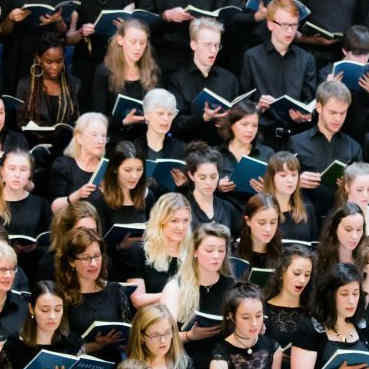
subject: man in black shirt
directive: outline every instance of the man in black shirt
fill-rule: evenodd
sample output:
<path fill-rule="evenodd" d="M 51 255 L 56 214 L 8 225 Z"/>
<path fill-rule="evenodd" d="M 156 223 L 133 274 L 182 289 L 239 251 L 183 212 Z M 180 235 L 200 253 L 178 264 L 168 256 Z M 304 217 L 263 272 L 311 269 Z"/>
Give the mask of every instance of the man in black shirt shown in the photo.
<path fill-rule="evenodd" d="M 335 189 L 326 186 L 320 183 L 321 179 L 321 172 L 336 159 L 348 164 L 353 162 L 362 160 L 362 151 L 360 145 L 350 137 L 341 131 L 349 107 L 351 103 L 351 93 L 345 85 L 337 81 L 328 81 L 322 83 L 319 87 L 316 95 L 317 103 L 316 108 L 319 115 L 317 126 L 306 131 L 291 137 L 288 145 L 291 152 L 296 153 L 302 167 L 303 172 L 300 177 L 300 183 L 301 187 L 307 190 L 306 193 L 314 204 L 318 215 L 323 216 L 327 214 L 332 208 L 334 201 L 334 197 Z"/>
<path fill-rule="evenodd" d="M 290 122 L 282 121 L 268 111 L 273 100 L 285 94 L 304 102 L 310 102 L 314 97 L 316 86 L 316 77 L 315 62 L 313 56 L 300 48 L 292 44 L 297 31 L 299 15 L 298 10 L 293 0 L 273 0 L 267 7 L 267 25 L 271 33 L 271 39 L 260 45 L 249 50 L 244 54 L 243 67 L 241 75 L 241 87 L 244 92 L 256 88 L 258 92 L 259 108 L 265 112 L 261 121 L 261 127 L 266 143 L 278 149 L 283 147 L 287 140 L 286 135 L 291 131 L 300 131 L 311 119 L 311 115 L 305 115 L 295 110 L 289 111 Z"/>
<path fill-rule="evenodd" d="M 190 45 L 194 53 L 193 62 L 172 75 L 167 88 L 176 96 L 179 113 L 173 122 L 172 131 L 175 136 L 186 142 L 196 139 L 204 140 L 212 145 L 218 144 L 222 141 L 218 134 L 215 122 L 227 113 L 220 113 L 220 108 L 212 109 L 206 105 L 202 114 L 196 113 L 192 105 L 192 101 L 201 90 L 206 87 L 229 101 L 233 99 L 238 95 L 239 89 L 236 77 L 230 72 L 214 65 L 218 53 L 221 46 L 221 33 L 224 27 L 218 22 L 208 18 L 199 18 L 192 21 L 190 25 L 190 33 L 191 41 Z"/>

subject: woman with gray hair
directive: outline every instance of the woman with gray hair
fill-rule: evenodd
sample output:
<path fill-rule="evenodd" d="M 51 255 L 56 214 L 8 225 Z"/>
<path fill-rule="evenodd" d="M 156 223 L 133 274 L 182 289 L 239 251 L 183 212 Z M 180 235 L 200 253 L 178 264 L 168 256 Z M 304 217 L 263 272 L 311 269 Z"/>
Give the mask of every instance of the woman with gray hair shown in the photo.
<path fill-rule="evenodd" d="M 19 291 L 11 290 L 17 270 L 17 256 L 13 248 L 7 244 L 8 243 L 0 239 L 0 341 L 3 341 L 9 337 L 17 337 L 20 330 L 27 315 L 28 309 L 27 299 L 24 296 L 28 294 Z"/>
<path fill-rule="evenodd" d="M 100 160 L 105 155 L 105 147 L 108 140 L 107 135 L 108 120 L 103 114 L 97 113 L 85 113 L 79 117 L 76 123 L 72 140 L 64 151 L 64 156 L 57 158 L 53 164 L 50 175 L 50 192 L 53 212 L 75 202 L 88 198 L 95 190 L 95 185 L 88 183 L 91 176 L 99 164 Z"/>
<path fill-rule="evenodd" d="M 184 143 L 172 137 L 170 131 L 173 120 L 177 113 L 176 100 L 174 95 L 164 89 L 156 88 L 148 92 L 143 99 L 143 107 L 145 120 L 147 127 L 146 133 L 135 139 L 134 143 L 137 149 L 144 153 L 144 159 L 154 160 L 162 158 L 169 159 L 184 159 Z M 180 181 L 182 177 L 181 173 L 178 169 L 174 169 L 171 173 L 175 181 Z"/>

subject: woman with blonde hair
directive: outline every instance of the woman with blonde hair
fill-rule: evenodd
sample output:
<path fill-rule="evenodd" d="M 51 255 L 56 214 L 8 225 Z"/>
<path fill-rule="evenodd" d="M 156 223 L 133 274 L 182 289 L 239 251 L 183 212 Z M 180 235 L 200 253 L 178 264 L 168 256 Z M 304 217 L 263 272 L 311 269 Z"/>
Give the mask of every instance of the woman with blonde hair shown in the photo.
<path fill-rule="evenodd" d="M 226 293 L 234 284 L 234 280 L 230 276 L 228 261 L 228 253 L 231 236 L 228 227 L 218 223 L 204 223 L 194 232 L 192 247 L 188 251 L 186 258 L 176 277 L 167 284 L 162 293 L 161 302 L 166 304 L 177 321 L 185 325 L 191 321 L 196 310 L 209 314 L 221 315 L 221 307 Z M 220 325 L 204 328 L 199 326 L 195 323 L 189 331 L 181 333 L 181 340 L 186 343 L 186 350 L 194 362 L 195 367 L 204 368 L 209 366 L 211 353 L 216 341 L 216 334 L 220 332 Z"/>
<path fill-rule="evenodd" d="M 191 367 L 191 363 L 184 350 L 180 339 L 176 322 L 165 305 L 158 304 L 143 307 L 138 310 L 133 320 L 128 345 L 128 358 L 143 361 L 152 369 L 186 369 Z"/>
<path fill-rule="evenodd" d="M 54 261 L 56 252 L 64 247 L 65 242 L 67 241 L 67 234 L 71 229 L 86 228 L 93 229 L 100 235 L 102 235 L 102 227 L 100 218 L 94 206 L 86 201 L 78 201 L 61 209 L 53 216 L 50 227 L 51 231 L 51 243 L 47 253 L 46 252 L 39 261 L 35 277 L 36 281 L 43 280 L 55 280 L 55 270 Z"/>
<path fill-rule="evenodd" d="M 64 155 L 56 159 L 52 166 L 50 176 L 50 196 L 53 201 L 52 206 L 53 212 L 79 200 L 88 198 L 96 189 L 96 186 L 88 182 L 94 172 L 97 168 L 101 159 L 105 153 L 105 147 L 108 140 L 107 134 L 108 120 L 103 114 L 97 113 L 85 113 L 79 117 L 76 123 L 72 140 L 64 151 Z"/>
<path fill-rule="evenodd" d="M 111 38 L 105 58 L 103 63 L 98 66 L 95 75 L 93 93 L 94 108 L 98 111 L 108 115 L 112 112 L 117 96 L 121 93 L 132 98 L 142 100 L 146 92 L 158 86 L 159 78 L 159 69 L 152 55 L 152 51 L 150 41 L 150 31 L 147 25 L 136 19 L 131 19 L 126 21 L 121 22 L 114 36 Z M 126 117 L 113 118 L 111 129 L 119 132 L 121 125 L 142 122 L 145 118 L 133 109 Z"/>
<path fill-rule="evenodd" d="M 273 195 L 276 199 L 280 208 L 280 221 L 279 228 L 282 238 L 287 239 L 310 241 L 316 241 L 318 236 L 317 224 L 313 205 L 304 201 L 300 188 L 300 177 L 301 167 L 299 161 L 295 155 L 285 151 L 281 151 L 271 156 L 264 178 L 264 191 Z"/>
<path fill-rule="evenodd" d="M 125 249 L 120 250 L 119 257 L 122 273 L 120 280 L 137 284 L 138 287 L 131 297 L 133 304 L 137 307 L 158 302 L 160 299 L 162 290 L 170 277 L 176 273 L 191 246 L 192 239 L 191 234 L 191 208 L 186 198 L 182 195 L 178 193 L 167 193 L 159 198 L 151 210 L 149 218 L 144 235 L 143 245 L 137 244 Z"/>
<path fill-rule="evenodd" d="M 368 209 L 369 201 L 369 164 L 364 162 L 355 162 L 345 168 L 344 173 L 343 180 L 337 192 L 337 205 L 342 206 L 347 201 L 355 203 L 360 207 L 364 215 L 366 223 L 365 233 L 367 237 L 369 234 L 369 207 Z"/>

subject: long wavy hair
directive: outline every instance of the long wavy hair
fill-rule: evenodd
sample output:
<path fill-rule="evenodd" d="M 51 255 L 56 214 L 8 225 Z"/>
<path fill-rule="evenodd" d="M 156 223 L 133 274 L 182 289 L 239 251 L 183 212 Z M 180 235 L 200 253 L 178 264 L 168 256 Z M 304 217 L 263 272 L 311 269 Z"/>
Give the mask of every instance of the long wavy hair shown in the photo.
<path fill-rule="evenodd" d="M 150 32 L 148 27 L 143 23 L 136 19 L 130 19 L 132 20 L 125 21 L 119 26 L 117 31 L 110 41 L 104 61 L 105 65 L 109 71 L 109 90 L 116 93 L 125 89 L 125 79 L 127 67 L 123 47 L 119 45 L 119 38 L 124 38 L 128 29 L 131 28 L 135 28 L 144 32 L 147 37 L 147 46 L 141 58 L 137 63 L 140 71 L 140 81 L 145 91 L 147 91 L 157 86 L 159 79 L 159 69 L 152 55 L 152 50 L 150 40 Z"/>
<path fill-rule="evenodd" d="M 300 306 L 306 311 L 309 307 L 309 302 L 311 298 L 313 290 L 313 285 L 315 280 L 316 266 L 316 256 L 314 251 L 302 245 L 293 244 L 283 247 L 282 255 L 276 268 L 272 278 L 269 279 L 264 291 L 265 302 L 280 294 L 283 289 L 283 276 L 296 257 L 300 257 L 311 261 L 312 265 L 312 270 L 309 281 L 300 296 Z"/>
<path fill-rule="evenodd" d="M 275 186 L 274 178 L 277 173 L 285 170 L 285 165 L 289 171 L 298 171 L 298 180 L 295 192 L 292 195 L 290 199 L 291 212 L 292 218 L 296 224 L 302 222 L 307 223 L 307 214 L 305 206 L 302 197 L 300 187 L 300 177 L 301 167 L 299 161 L 296 156 L 288 152 L 284 151 L 280 151 L 273 155 L 269 160 L 266 172 L 264 178 L 264 191 L 271 194 L 275 196 L 277 190 Z M 280 214 L 282 224 L 285 220 L 285 218 L 282 212 Z"/>
<path fill-rule="evenodd" d="M 72 265 L 75 261 L 78 255 L 82 253 L 94 242 L 98 243 L 102 254 L 102 263 L 100 272 L 95 282 L 98 287 L 103 288 L 105 287 L 105 282 L 104 278 L 106 273 L 106 268 L 105 264 L 106 260 L 105 249 L 103 240 L 94 230 L 85 228 L 81 228 L 77 229 L 72 229 L 67 236 L 67 242 L 64 244 L 62 249 L 57 249 L 55 258 L 56 278 L 57 286 L 64 291 L 64 299 L 68 305 L 75 305 L 79 304 L 83 301 L 83 297 L 80 284 L 76 270 Z"/>
<path fill-rule="evenodd" d="M 170 219 L 177 210 L 183 209 L 187 209 L 191 216 L 191 207 L 187 199 L 182 194 L 176 193 L 167 193 L 159 198 L 151 210 L 150 215 L 144 235 L 144 248 L 146 256 L 146 263 L 153 266 L 157 271 L 166 271 L 168 270 L 171 258 L 169 256 L 164 245 L 166 243 L 163 232 L 163 227 Z M 190 222 L 184 239 L 179 246 L 179 260 L 184 260 L 184 258 L 191 246 L 192 238 L 191 227 Z"/>
<path fill-rule="evenodd" d="M 354 264 L 346 263 L 337 263 L 330 266 L 326 272 L 317 281 L 316 295 L 311 300 L 311 311 L 313 316 L 328 329 L 334 329 L 337 321 L 337 308 L 336 297 L 338 288 L 353 282 L 358 282 L 360 287 L 360 296 L 357 308 L 353 317 L 346 320 L 357 324 L 363 316 L 365 305 L 363 292 L 361 289 L 361 276 L 359 270 Z"/>
<path fill-rule="evenodd" d="M 120 141 L 115 148 L 113 156 L 110 160 L 103 183 L 103 195 L 106 202 L 111 208 L 115 209 L 124 205 L 124 195 L 119 182 L 119 167 L 126 159 L 139 159 L 142 163 L 143 169 L 142 174 L 135 188 L 130 191 L 133 203 L 136 209 L 143 209 L 145 205 L 145 197 L 147 186 L 146 187 L 145 166 L 145 159 L 143 153 L 138 150 L 132 142 L 128 141 Z"/>
<path fill-rule="evenodd" d="M 198 258 L 195 257 L 195 253 L 198 249 L 205 238 L 211 236 L 225 240 L 226 250 L 225 257 L 219 272 L 220 275 L 228 276 L 231 275 L 228 257 L 231 237 L 229 229 L 224 225 L 216 223 L 204 223 L 195 230 L 193 234 L 193 241 L 192 246 L 188 251 L 184 262 L 179 270 L 177 275 L 175 278 L 177 279 L 180 291 L 180 296 L 178 312 L 178 321 L 179 321 L 185 324 L 190 321 L 194 313 L 194 311 L 199 309 L 200 299 L 200 291 L 199 268 Z"/>
<path fill-rule="evenodd" d="M 244 225 L 241 233 L 240 242 L 238 248 L 240 257 L 246 260 L 250 260 L 253 252 L 253 243 L 251 235 L 251 230 L 245 219 L 251 219 L 258 211 L 265 210 L 272 208 L 275 209 L 278 215 L 278 224 L 280 221 L 280 209 L 277 200 L 270 194 L 260 192 L 249 199 L 244 210 Z M 272 263 L 276 263 L 281 255 L 282 249 L 281 237 L 278 228 L 277 229 L 272 239 L 267 246 L 267 253 L 269 258 Z"/>
<path fill-rule="evenodd" d="M 359 206 L 351 202 L 348 202 L 335 210 L 328 218 L 323 227 L 318 248 L 318 268 L 319 272 L 326 270 L 332 265 L 339 262 L 339 247 L 340 245 L 337 234 L 338 227 L 344 217 L 359 214 L 363 217 L 364 224 L 363 225 L 363 235 L 358 245 L 352 253 L 353 259 L 359 270 L 362 270 L 363 264 L 363 260 L 361 251 L 363 247 L 363 243 L 365 239 L 365 218 L 363 213 Z"/>
<path fill-rule="evenodd" d="M 52 252 L 62 248 L 64 243 L 66 242 L 66 236 L 70 230 L 74 228 L 78 221 L 84 218 L 93 218 L 96 224 L 97 232 L 100 236 L 102 233 L 102 226 L 101 221 L 96 209 L 93 205 L 86 201 L 78 201 L 57 211 L 53 216 L 50 228 L 51 230 L 51 244 L 49 248 L 49 252 Z"/>
<path fill-rule="evenodd" d="M 189 360 L 183 348 L 178 331 L 177 324 L 170 313 L 166 306 L 161 304 L 150 305 L 140 308 L 137 312 L 132 322 L 132 327 L 130 331 L 130 335 L 128 345 L 128 350 L 127 354 L 129 359 L 134 359 L 143 361 L 147 363 L 152 358 L 149 350 L 146 346 L 144 341 L 145 333 L 149 327 L 163 320 L 168 320 L 172 331 L 172 337 L 170 349 L 166 355 L 166 362 L 168 369 L 187 369 L 189 362 Z"/>

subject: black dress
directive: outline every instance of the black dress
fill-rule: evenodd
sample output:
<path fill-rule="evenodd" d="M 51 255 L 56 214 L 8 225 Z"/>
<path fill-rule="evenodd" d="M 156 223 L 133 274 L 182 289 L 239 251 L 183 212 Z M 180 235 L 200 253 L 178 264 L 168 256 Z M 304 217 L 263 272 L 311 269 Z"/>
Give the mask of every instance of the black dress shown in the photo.
<path fill-rule="evenodd" d="M 50 176 L 50 181 L 49 185 L 50 191 L 50 198 L 53 200 L 60 197 L 68 196 L 73 192 L 77 190 L 88 182 L 92 176 L 93 172 L 87 172 L 81 169 L 73 158 L 67 156 L 63 156 L 56 159 L 53 164 L 51 169 Z"/>
<path fill-rule="evenodd" d="M 178 270 L 180 262 L 177 258 L 171 258 L 169 265 L 168 270 L 164 271 L 159 271 L 152 265 L 148 265 L 142 241 L 130 246 L 130 249 L 120 250 L 119 255 L 119 263 L 121 266 L 121 274 L 120 281 L 125 281 L 128 279 L 143 279 L 145 283 L 145 288 L 147 293 L 160 293 L 170 278 L 176 274 Z"/>
<path fill-rule="evenodd" d="M 42 345 L 30 346 L 24 343 L 21 339 L 17 338 L 8 340 L 4 346 L 3 350 L 5 354 L 6 359 L 10 362 L 12 369 L 22 369 L 42 350 L 46 350 L 61 353 L 74 355 L 78 353 L 82 345 L 82 341 L 79 337 L 74 335 L 67 336 L 69 337 L 61 336 L 60 341 L 49 345 Z"/>
<path fill-rule="evenodd" d="M 241 348 L 235 346 L 225 340 L 218 343 L 213 352 L 212 359 L 217 360 L 225 360 L 228 364 L 228 369 L 268 369 L 272 368 L 274 354 L 279 347 L 278 343 L 274 340 L 266 336 L 260 335 L 256 344 L 250 348 L 251 353 L 249 353 L 249 349 Z"/>
<path fill-rule="evenodd" d="M 218 315 L 222 315 L 222 304 L 224 301 L 226 293 L 233 287 L 235 282 L 232 278 L 220 275 L 219 281 L 210 287 L 200 286 L 200 304 L 199 309 L 201 312 Z M 217 342 L 221 339 L 220 336 L 216 336 L 205 339 L 196 341 L 191 341 L 185 344 L 186 351 L 193 361 L 194 365 L 197 369 L 208 369 L 212 356 L 212 352 Z"/>
<path fill-rule="evenodd" d="M 91 92 L 93 89 L 93 77 L 97 67 L 103 60 L 107 49 L 108 41 L 108 36 L 93 34 L 87 38 L 91 41 L 87 42 L 83 39 L 76 45 L 72 65 L 73 74 L 79 78 L 82 84 L 80 92 L 80 100 L 81 112 L 93 111 Z M 97 0 L 95 1 L 83 0 L 80 7 L 77 9 L 78 15 L 78 20 L 77 29 L 80 29 L 83 24 L 95 22 L 99 14 L 103 10 L 122 9 L 133 1 L 127 0 Z M 89 50 L 89 42 L 91 46 L 91 53 Z"/>
<path fill-rule="evenodd" d="M 17 292 L 12 290 L 7 293 L 7 298 L 4 306 L 0 314 L 0 335 L 7 337 L 17 337 L 19 333 L 21 328 L 23 327 L 24 321 L 27 316 L 28 312 L 28 295 L 23 293 Z"/>
<path fill-rule="evenodd" d="M 129 322 L 131 318 L 131 313 L 128 299 L 125 293 L 124 287 L 117 283 L 113 282 L 108 282 L 105 288 L 99 292 L 83 294 L 82 304 L 70 306 L 67 311 L 71 332 L 81 336 L 94 321 L 121 322 Z M 107 346 L 103 349 L 93 353 L 93 356 L 99 357 L 105 360 L 117 362 L 120 361 L 120 353 L 114 346 Z"/>
<path fill-rule="evenodd" d="M 292 343 L 293 338 L 296 333 L 299 326 L 304 319 L 306 319 L 307 315 L 301 307 L 296 308 L 276 306 L 266 302 L 264 306 L 264 313 L 265 319 L 264 321 L 266 329 L 265 334 L 275 340 L 284 348 Z M 288 349 L 283 352 L 283 356 L 282 369 L 290 369 L 290 349 Z"/>
<path fill-rule="evenodd" d="M 315 369 L 321 369 L 337 349 L 350 350 L 355 350 L 368 351 L 368 345 L 365 338 L 363 330 L 356 328 L 360 338 L 354 342 L 341 342 L 329 340 L 324 327 L 315 318 L 306 318 L 300 324 L 293 340 L 293 346 L 306 350 L 316 352 L 317 354 Z"/>

